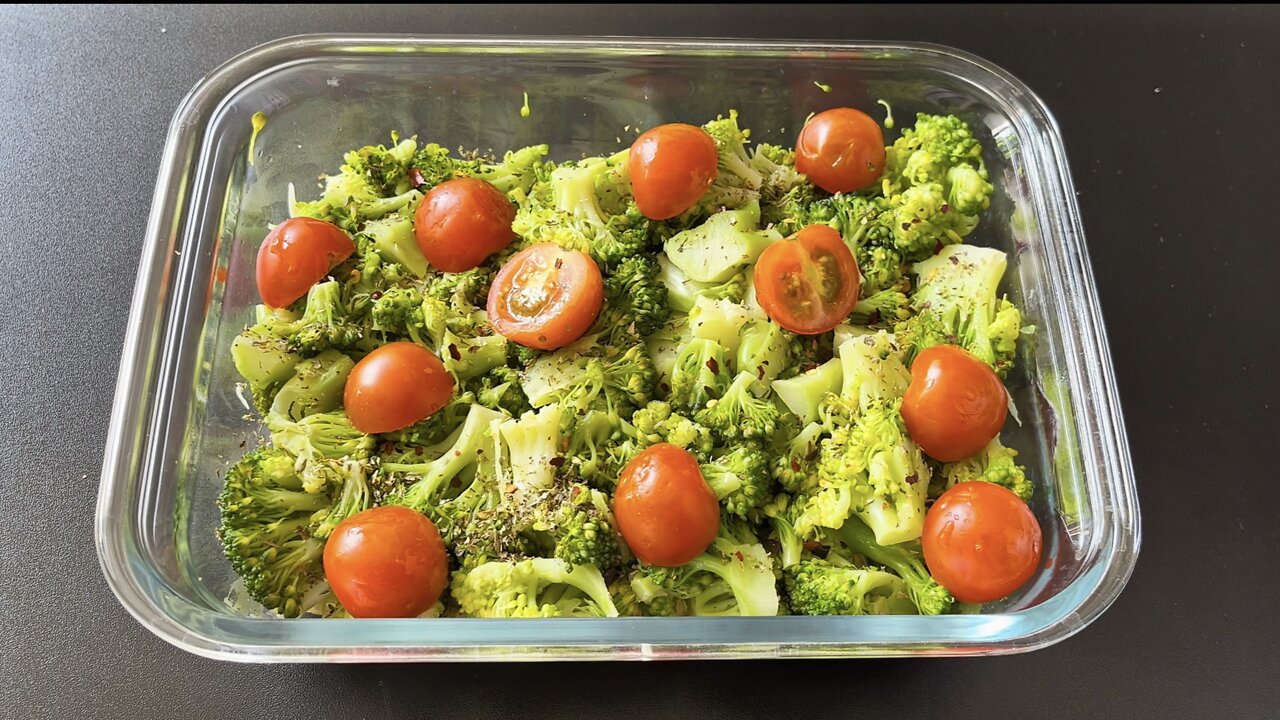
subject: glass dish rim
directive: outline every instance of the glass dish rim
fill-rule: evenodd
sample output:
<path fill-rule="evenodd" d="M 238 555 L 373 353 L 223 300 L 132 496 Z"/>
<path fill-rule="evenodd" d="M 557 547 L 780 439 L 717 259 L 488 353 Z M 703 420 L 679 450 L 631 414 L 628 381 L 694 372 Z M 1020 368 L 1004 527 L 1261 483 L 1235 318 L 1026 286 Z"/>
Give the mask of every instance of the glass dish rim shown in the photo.
<path fill-rule="evenodd" d="M 168 130 L 131 305 L 106 447 L 95 518 L 95 544 L 107 583 L 126 610 L 153 633 L 178 647 L 205 657 L 251 662 L 366 662 L 370 661 L 789 657 L 923 655 L 987 655 L 1029 651 L 1057 643 L 1082 629 L 1113 603 L 1134 569 L 1141 536 L 1135 485 L 1111 361 L 1058 122 L 1037 95 L 1012 75 L 982 58 L 944 45 L 913 42 L 852 42 L 632 37 L 461 36 L 392 34 L 314 34 L 286 37 L 240 53 L 200 80 L 179 104 Z M 182 238 L 172 231 L 187 212 L 180 198 L 190 183 L 179 151 L 243 85 L 296 63 L 334 53 L 360 56 L 394 50 L 420 51 L 451 48 L 469 51 L 547 51 L 615 54 L 664 52 L 687 55 L 743 52 L 778 55 L 893 52 L 936 57 L 961 64 L 988 94 L 1022 112 L 1040 136 L 1027 138 L 1025 150 L 1038 154 L 1047 177 L 1047 202 L 1060 205 L 1059 233 L 1067 244 L 1076 273 L 1067 277 L 1083 311 L 1073 321 L 1080 334 L 1093 337 L 1094 358 L 1078 371 L 1095 391 L 1099 424 L 1092 441 L 1105 458 L 1105 474 L 1097 487 L 1112 506 L 1099 520 L 1101 560 L 1044 603 L 1017 612 L 928 618 L 856 618 L 888 629 L 930 622 L 939 631 L 931 636 L 912 631 L 910 640 L 877 639 L 824 641 L 789 634 L 785 629 L 839 622 L 843 618 L 678 618 L 538 620 L 535 627 L 521 620 L 296 620 L 285 643 L 230 642 L 196 631 L 176 618 L 154 594 L 165 588 L 129 555 L 121 521 L 131 510 L 123 453 L 140 451 L 138 436 L 127 420 L 148 417 L 149 402 L 134 391 L 143 368 L 162 349 L 157 338 L 144 354 L 142 327 L 164 268 L 156 268 L 160 246 L 177 247 Z M 430 621 L 454 639 L 414 644 L 397 641 L 397 630 Z M 270 622 L 278 632 L 281 620 L 230 617 L 188 602 L 183 611 L 214 615 L 220 623 L 250 629 Z M 721 625 L 743 630 L 738 641 L 712 631 Z M 647 628 L 649 640 L 627 639 L 626 628 Z M 692 622 L 706 630 L 707 640 L 689 640 Z M 1072 604 L 1070 588 L 1083 583 L 1090 588 Z M 1013 99 L 995 94 L 992 83 L 1003 84 Z M 1001 630 L 1012 624 L 1028 627 L 1013 634 Z M 325 622 L 325 630 L 306 629 Z"/>

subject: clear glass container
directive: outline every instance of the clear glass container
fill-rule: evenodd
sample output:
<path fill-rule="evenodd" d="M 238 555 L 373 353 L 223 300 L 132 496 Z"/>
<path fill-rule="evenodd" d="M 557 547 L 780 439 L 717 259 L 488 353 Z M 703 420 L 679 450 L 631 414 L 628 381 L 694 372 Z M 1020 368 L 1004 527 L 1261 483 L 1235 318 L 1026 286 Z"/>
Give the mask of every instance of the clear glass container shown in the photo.
<path fill-rule="evenodd" d="M 1114 601 L 1133 569 L 1140 538 L 1138 507 L 1124 427 L 1073 188 L 1057 125 L 1041 101 L 1017 79 L 981 59 L 943 47 L 909 44 L 375 36 L 309 36 L 281 40 L 244 53 L 210 74 L 182 101 L 169 128 L 141 258 L 121 364 L 97 507 L 96 543 L 107 582 L 130 613 L 160 637 L 195 654 L 240 661 L 364 662 L 369 661 L 722 658 L 1001 654 L 1041 648 L 1078 632 Z M 1008 438 L 1038 483 L 1033 507 L 1046 533 L 1044 566 L 1021 592 L 976 614 L 920 617 L 659 618 L 516 620 L 447 619 L 333 620 L 253 617 L 226 602 L 234 574 L 218 549 L 216 499 L 226 467 L 261 438 L 260 427 L 245 411 L 228 351 L 231 340 L 250 320 L 255 302 L 254 258 L 268 225 L 287 217 L 286 184 L 296 182 L 304 199 L 316 196 L 310 183 L 355 146 L 386 141 L 393 129 L 454 147 L 503 150 L 546 141 L 557 160 L 627 147 L 639 131 L 670 120 L 700 123 L 736 107 L 756 140 L 791 144 L 807 114 L 840 104 L 872 109 L 877 98 L 887 100 L 904 126 L 920 111 L 961 114 L 980 136 L 997 193 L 971 243 L 997 246 L 1011 255 L 1006 289 L 1036 327 L 1009 382 L 1022 420 Z M 247 161 L 253 113 L 268 115 L 252 167 Z M 527 91 L 531 114 L 519 113 Z"/>

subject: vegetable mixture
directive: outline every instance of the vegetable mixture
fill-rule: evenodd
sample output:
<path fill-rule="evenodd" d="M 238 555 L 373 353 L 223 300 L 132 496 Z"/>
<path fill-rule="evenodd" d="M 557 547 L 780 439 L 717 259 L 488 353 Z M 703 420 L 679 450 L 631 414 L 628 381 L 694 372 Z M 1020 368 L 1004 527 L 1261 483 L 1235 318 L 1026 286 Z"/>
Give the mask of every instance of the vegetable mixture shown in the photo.
<path fill-rule="evenodd" d="M 649 129 L 622 153 L 555 163 L 544 144 L 481 159 L 410 138 L 350 151 L 315 202 L 290 201 L 291 216 L 269 232 L 256 259 L 262 306 L 230 351 L 271 439 L 230 467 L 220 499 L 221 541 L 249 596 L 279 615 L 533 617 L 828 614 L 939 614 L 1002 598 L 1025 584 L 1039 564 L 1042 533 L 1027 505 L 1033 483 L 1000 438 L 1010 402 L 1002 379 L 1016 363 L 1021 311 L 997 292 L 1007 261 L 1001 251 L 964 244 L 994 193 L 975 137 L 958 117 L 921 115 L 887 147 L 880 125 L 860 110 L 839 107 L 810 117 L 792 148 L 751 143 L 735 111 L 701 126 L 670 124 Z"/>

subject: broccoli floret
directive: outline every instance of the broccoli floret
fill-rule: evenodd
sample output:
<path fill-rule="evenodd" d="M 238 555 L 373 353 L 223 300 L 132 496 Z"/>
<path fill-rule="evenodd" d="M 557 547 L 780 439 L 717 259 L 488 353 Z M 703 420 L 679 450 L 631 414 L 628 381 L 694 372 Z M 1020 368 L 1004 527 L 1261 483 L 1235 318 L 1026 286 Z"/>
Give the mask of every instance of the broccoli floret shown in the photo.
<path fill-rule="evenodd" d="M 761 210 L 758 202 L 750 201 L 737 209 L 718 212 L 699 225 L 668 238 L 664 243 L 664 250 L 671 263 L 691 280 L 704 283 L 725 283 L 753 263 L 767 247 L 783 237 L 774 229 L 760 230 Z"/>
<path fill-rule="evenodd" d="M 791 608 L 797 613 L 809 615 L 867 615 L 884 614 L 895 606 L 890 600 L 896 598 L 906 598 L 906 586 L 902 579 L 891 573 L 875 568 L 863 568 L 834 563 L 824 559 L 808 558 L 788 570 L 784 577 Z M 908 601 L 904 606 L 914 613 L 915 607 Z"/>
<path fill-rule="evenodd" d="M 254 326 L 256 331 L 270 334 L 285 340 L 289 348 L 304 355 L 312 355 L 330 348 L 344 349 L 355 346 L 363 337 L 362 327 L 350 321 L 342 299 L 341 284 L 331 280 L 313 285 L 308 292 L 303 313 L 296 320 L 273 316 Z"/>
<path fill-rule="evenodd" d="M 649 245 L 650 221 L 641 214 L 631 199 L 613 213 L 602 208 L 597 183 L 609 175 L 610 161 L 602 158 L 588 158 L 576 164 L 564 164 L 552 171 L 547 182 L 534 185 L 526 202 L 519 205 L 512 227 L 526 246 L 540 242 L 553 242 L 563 247 L 588 253 L 598 263 L 607 268 L 641 252 Z"/>
<path fill-rule="evenodd" d="M 869 327 L 883 325 L 891 327 L 902 321 L 909 319 L 912 313 L 909 299 L 899 287 L 890 287 L 864 297 L 856 303 L 849 317 L 849 322 L 856 325 Z"/>
<path fill-rule="evenodd" d="M 670 376 L 680 349 L 687 343 L 691 336 L 687 316 L 677 315 L 648 337 L 645 342 L 657 377 L 658 387 L 662 394 L 666 394 L 670 388 Z"/>
<path fill-rule="evenodd" d="M 669 318 L 670 312 L 666 287 L 659 278 L 660 268 L 656 260 L 649 256 L 633 256 L 621 260 L 605 279 L 605 305 L 591 332 L 601 334 L 601 342 L 612 345 L 631 344 L 639 342 L 657 332 Z"/>
<path fill-rule="evenodd" d="M 609 451 L 618 446 L 622 439 L 622 426 L 620 418 L 598 410 L 591 410 L 576 420 L 568 437 L 568 445 L 565 455 L 572 470 L 585 480 L 601 485 L 611 485 L 616 479 L 621 466 L 616 463 L 619 456 Z"/>
<path fill-rule="evenodd" d="M 327 458 L 337 460 L 346 458 L 366 459 L 371 455 L 376 444 L 374 438 L 359 431 L 352 425 L 344 411 L 311 414 L 296 421 L 277 413 L 269 413 L 265 420 L 273 445 L 294 455 L 309 459 Z"/>
<path fill-rule="evenodd" d="M 538 172 L 549 149 L 548 145 L 542 144 L 527 147 L 514 151 L 508 151 L 498 163 L 481 162 L 473 169 L 468 169 L 465 174 L 487 181 L 515 201 L 523 198 L 537 179 Z"/>
<path fill-rule="evenodd" d="M 388 148 L 384 145 L 368 146 L 347 153 L 337 175 L 325 176 L 321 198 L 313 202 L 296 202 L 290 185 L 290 215 L 313 217 L 332 222 L 349 231 L 358 223 L 358 218 L 379 217 L 404 207 L 420 194 L 414 190 L 409 174 L 411 162 L 417 148 L 416 140 L 412 138 L 401 141 L 393 134 L 394 147 Z"/>
<path fill-rule="evenodd" d="M 410 463 L 400 462 L 383 462 L 380 470 L 402 479 L 409 485 L 394 492 L 386 498 L 385 504 L 402 505 L 427 514 L 441 499 L 451 482 L 469 468 L 477 467 L 477 472 L 493 472 L 486 468 L 495 462 L 493 431 L 494 423 L 505 419 L 504 415 L 479 405 L 471 405 L 465 420 L 460 428 L 444 441 L 425 449 L 432 459 L 425 462 Z"/>
<path fill-rule="evenodd" d="M 805 176 L 796 171 L 794 152 L 783 147 L 769 144 L 757 144 L 751 156 L 750 165 L 762 176 L 761 189 L 761 204 L 771 204 L 781 201 L 798 188 L 810 185 Z"/>
<path fill-rule="evenodd" d="M 853 518 L 844 524 L 833 536 L 842 542 L 849 550 L 891 570 L 905 581 L 908 595 L 922 615 L 936 615 L 948 612 L 955 601 L 948 591 L 931 577 L 918 552 L 903 545 L 886 545 L 879 542 L 874 532 L 860 520 Z"/>
<path fill-rule="evenodd" d="M 818 464 L 820 442 L 825 436 L 826 431 L 823 425 L 816 422 L 810 422 L 783 446 L 781 453 L 775 454 L 772 469 L 773 476 L 786 491 L 796 493 L 811 491 L 817 487 L 818 479 Z"/>
<path fill-rule="evenodd" d="M 1005 253 L 995 249 L 963 245 L 953 245 L 945 248 L 936 256 L 913 266 L 920 280 L 910 300 L 918 315 L 905 323 L 915 352 L 937 344 L 959 345 L 990 365 L 1002 376 L 1014 365 L 1018 338 L 1021 331 L 1021 312 L 1005 298 L 998 298 L 996 293 L 1007 264 Z"/>
<path fill-rule="evenodd" d="M 703 477 L 729 513 L 745 518 L 771 497 L 772 479 L 769 470 L 769 459 L 764 450 L 757 444 L 747 443 L 700 464 Z"/>
<path fill-rule="evenodd" d="M 767 518 L 772 531 L 771 538 L 778 543 L 780 550 L 777 560 L 781 570 L 795 566 L 801 561 L 804 551 L 804 542 L 794 528 L 794 517 L 797 505 L 791 502 L 791 498 L 786 492 L 778 494 L 762 507 L 763 515 Z"/>
<path fill-rule="evenodd" d="M 466 391 L 455 394 L 445 406 L 430 416 L 408 427 L 378 436 L 396 447 L 391 451 L 384 449 L 381 453 L 383 462 L 391 461 L 415 463 L 428 453 L 430 447 L 444 441 L 459 430 L 470 414 L 472 405 L 478 404 L 473 392 Z"/>
<path fill-rule="evenodd" d="M 516 418 L 532 409 L 530 404 L 519 383 L 519 371 L 505 366 L 500 366 L 487 371 L 484 375 L 472 379 L 466 386 L 467 390 L 474 393 L 476 402 L 486 407 L 504 412 Z"/>
<path fill-rule="evenodd" d="M 725 300 L 738 303 L 743 300 L 751 286 L 751 281 L 746 272 L 739 272 L 723 283 L 704 283 L 691 280 L 663 254 L 657 260 L 660 269 L 659 278 L 667 290 L 667 301 L 673 311 L 685 313 L 689 312 L 700 298 L 715 300 Z"/>
<path fill-rule="evenodd" d="M 497 426 L 506 449 L 505 456 L 498 458 L 498 479 L 503 486 L 511 485 L 519 492 L 526 495 L 551 488 L 555 479 L 556 460 L 559 456 L 561 433 L 561 417 L 559 408 L 549 405 L 539 411 L 526 413 L 518 418 L 506 419 Z"/>
<path fill-rule="evenodd" d="M 715 143 L 717 152 L 717 175 L 712 185 L 692 212 L 708 214 L 722 208 L 735 209 L 760 200 L 766 177 L 752 161 L 746 147 L 750 132 L 739 127 L 737 110 L 730 110 L 728 117 L 722 116 L 702 126 Z M 767 170 L 773 165 L 765 155 L 760 161 L 763 168 Z"/>
<path fill-rule="evenodd" d="M 907 434 L 898 410 L 900 401 L 870 407 L 855 415 L 851 424 L 840 424 L 821 442 L 818 463 L 818 489 L 808 498 L 796 520 L 796 531 L 806 537 L 817 527 L 840 528 L 851 515 L 862 519 L 874 529 L 877 539 L 886 545 L 918 539 L 923 528 L 930 471 L 919 449 Z"/>
<path fill-rule="evenodd" d="M 300 420 L 311 414 L 330 412 L 341 405 L 347 379 L 355 364 L 348 356 L 335 350 L 327 350 L 313 357 L 299 362 L 294 366 L 292 375 L 277 391 L 269 410 L 270 414 L 293 420 Z"/>
<path fill-rule="evenodd" d="M 705 407 L 710 400 L 723 396 L 731 381 L 728 353 L 724 347 L 715 341 L 694 337 L 677 354 L 671 377 L 671 389 L 669 400 L 674 408 L 688 412 L 695 412 Z"/>
<path fill-rule="evenodd" d="M 374 330 L 403 336 L 434 351 L 447 369 L 460 382 L 480 376 L 506 364 L 508 355 L 508 341 L 500 335 L 489 334 L 491 330 L 482 312 L 474 311 L 470 305 L 452 305 L 435 297 L 425 296 L 416 288 L 394 288 L 382 294 L 373 304 L 370 314 Z"/>
<path fill-rule="evenodd" d="M 818 419 L 820 406 L 827 395 L 841 391 L 843 377 L 842 362 L 834 358 L 821 365 L 789 378 L 776 380 L 771 383 L 771 388 L 783 403 L 801 422 L 810 423 Z"/>
<path fill-rule="evenodd" d="M 454 178 L 456 173 L 467 170 L 465 163 L 451 157 L 449 150 L 435 143 L 429 143 L 416 150 L 409 162 L 409 177 L 413 186 L 424 192 L 441 183 Z"/>
<path fill-rule="evenodd" d="M 646 615 L 645 606 L 638 598 L 633 587 L 629 576 L 622 574 L 612 581 L 608 586 L 613 601 L 621 617 L 640 617 Z"/>
<path fill-rule="evenodd" d="M 928 256 L 937 244 L 957 243 L 977 225 L 979 213 L 987 208 L 994 188 L 987 180 L 987 172 L 981 158 L 981 148 L 967 125 L 957 117 L 918 114 L 915 127 L 905 131 L 887 151 L 883 190 L 894 210 L 894 244 L 910 257 L 917 259 Z"/>
<path fill-rule="evenodd" d="M 320 459 L 307 462 L 300 474 L 305 487 L 310 484 L 328 487 L 333 504 L 327 509 L 312 516 L 311 534 L 316 537 L 327 538 L 344 519 L 371 507 L 373 499 L 369 481 L 369 467 L 366 462 L 350 459 L 341 460 Z M 323 481 L 316 481 L 316 477 L 322 477 Z"/>
<path fill-rule="evenodd" d="M 747 321 L 740 329 L 736 361 L 737 371 L 752 373 L 759 381 L 770 382 L 791 369 L 791 357 L 795 336 L 785 330 L 777 324 L 768 320 L 756 319 Z"/>
<path fill-rule="evenodd" d="M 739 373 L 721 397 L 709 399 L 705 408 L 695 413 L 695 420 L 711 428 L 724 438 L 732 440 L 770 437 L 777 428 L 780 411 L 768 396 L 768 388 L 756 378 L 754 373 L 745 371 Z"/>
<path fill-rule="evenodd" d="M 710 429 L 687 417 L 674 411 L 670 403 L 663 401 L 652 401 L 634 413 L 631 420 L 631 425 L 640 449 L 659 443 L 668 443 L 687 450 L 700 460 L 708 460 L 715 444 L 715 440 Z"/>
<path fill-rule="evenodd" d="M 418 278 L 423 278 L 427 275 L 428 264 L 419 247 L 411 219 L 395 215 L 390 217 L 367 221 L 356 238 L 358 243 L 367 244 L 377 251 L 380 258 L 387 259 L 401 266 Z"/>
<path fill-rule="evenodd" d="M 898 249 L 876 245 L 869 245 L 855 250 L 855 257 L 863 279 L 862 290 L 863 294 L 872 294 L 901 285 L 905 274 L 905 262 L 902 254 Z"/>
<path fill-rule="evenodd" d="M 740 330 L 750 320 L 764 318 L 763 312 L 758 315 L 745 305 L 722 299 L 716 300 L 699 296 L 689 314 L 689 324 L 691 335 L 696 338 L 702 338 L 714 341 L 723 346 L 731 357 L 736 356 L 740 343 Z"/>
<path fill-rule="evenodd" d="M 904 362 L 905 352 L 895 335 L 882 331 L 855 336 L 844 342 L 838 349 L 841 366 L 842 385 L 839 397 L 861 409 L 866 409 L 879 402 L 887 402 L 902 397 L 911 381 L 911 376 Z"/>
<path fill-rule="evenodd" d="M 704 553 L 686 565 L 676 568 L 645 567 L 642 571 L 640 582 L 632 582 L 638 598 L 652 607 L 654 598 L 663 597 L 685 600 L 693 615 L 777 616 L 779 601 L 771 557 L 757 541 L 751 529 L 734 520 L 725 520 L 722 524 L 718 537 Z"/>
<path fill-rule="evenodd" d="M 1025 467 L 1016 463 L 1017 451 L 1011 448 L 1005 447 L 997 435 L 979 454 L 968 459 L 943 465 L 941 476 L 945 483 L 938 494 L 962 482 L 977 481 L 991 482 L 1006 488 L 1025 501 L 1029 501 L 1033 493 L 1033 484 L 1027 476 Z"/>
<path fill-rule="evenodd" d="M 433 298 L 456 305 L 467 304 L 478 307 L 485 307 L 489 290 L 498 264 L 487 263 L 473 269 L 456 273 L 433 273 L 428 275 L 423 292 L 423 296 Z"/>
<path fill-rule="evenodd" d="M 280 386 L 293 376 L 295 367 L 303 358 L 293 351 L 285 340 L 259 328 L 250 328 L 235 337 L 232 343 L 230 351 L 233 362 L 240 375 L 248 382 L 255 408 L 263 415 L 267 412 L 273 401 Z"/>
<path fill-rule="evenodd" d="M 598 490 L 575 483 L 559 489 L 549 497 L 542 498 L 534 509 L 533 518 L 525 532 L 532 534 L 535 545 L 550 546 L 553 556 L 574 566 L 587 565 L 597 568 L 608 568 L 620 564 L 621 557 L 616 528 L 608 496 Z"/>
<path fill-rule="evenodd" d="M 285 451 L 263 448 L 248 453 L 229 469 L 217 504 L 221 514 L 220 536 L 224 553 L 244 582 L 250 597 L 286 617 L 295 617 L 306 611 L 303 600 L 308 591 L 324 579 L 322 560 L 323 541 L 313 536 L 311 529 L 313 515 L 328 510 L 332 502 L 327 494 L 305 492 L 302 480 L 295 471 L 296 459 Z"/>
<path fill-rule="evenodd" d="M 602 575 L 594 566 L 585 564 L 573 566 L 559 559 L 545 558 L 532 558 L 518 561 L 491 561 L 468 570 L 455 573 L 451 585 L 452 594 L 464 614 L 471 617 L 498 618 L 539 617 L 617 617 L 618 613 Z"/>

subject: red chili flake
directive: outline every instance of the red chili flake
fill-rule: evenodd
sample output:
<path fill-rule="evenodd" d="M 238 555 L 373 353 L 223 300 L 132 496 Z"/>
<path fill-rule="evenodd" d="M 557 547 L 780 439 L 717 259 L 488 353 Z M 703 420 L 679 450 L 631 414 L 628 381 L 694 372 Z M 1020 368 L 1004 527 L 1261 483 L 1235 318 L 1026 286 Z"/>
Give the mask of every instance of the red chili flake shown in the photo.
<path fill-rule="evenodd" d="M 868 322 L 870 325 L 874 325 L 880 322 L 880 315 L 878 310 L 873 310 L 868 317 Z"/>
<path fill-rule="evenodd" d="M 711 372 L 717 374 L 719 373 L 719 367 L 717 361 L 713 358 L 708 358 L 706 365 Z"/>
<path fill-rule="evenodd" d="M 745 558 L 741 551 L 735 551 L 734 555 L 739 562 L 745 562 Z"/>
<path fill-rule="evenodd" d="M 549 463 L 554 467 L 558 468 L 564 465 L 565 461 L 564 457 L 557 456 L 550 459 Z"/>
<path fill-rule="evenodd" d="M 913 218 L 911 222 L 913 224 L 918 224 L 922 222 L 923 221 L 919 218 Z"/>
<path fill-rule="evenodd" d="M 456 344 L 451 343 L 448 348 L 450 356 L 455 362 L 461 359 L 461 353 Z"/>
<path fill-rule="evenodd" d="M 394 443 L 388 441 L 383 444 L 382 450 L 382 454 L 390 454 L 394 451 L 395 447 Z"/>
<path fill-rule="evenodd" d="M 959 265 L 959 260 L 955 254 L 951 254 L 948 259 L 951 264 L 955 265 Z"/>
<path fill-rule="evenodd" d="M 669 393 L 671 389 L 669 385 L 665 382 L 660 382 L 659 387 L 660 391 L 664 393 L 664 394 Z"/>
<path fill-rule="evenodd" d="M 414 186 L 416 188 L 426 184 L 426 180 L 419 169 L 415 168 L 412 168 L 409 173 L 410 179 Z"/>
<path fill-rule="evenodd" d="M 792 458 L 790 464 L 793 472 L 798 472 L 802 469 L 799 463 L 796 459 Z"/>
<path fill-rule="evenodd" d="M 581 494 L 582 490 L 580 486 L 574 485 L 571 491 L 570 500 L 575 499 Z"/>
<path fill-rule="evenodd" d="M 557 257 L 554 263 L 554 268 L 558 269 L 562 268 L 563 262 L 562 258 Z"/>
<path fill-rule="evenodd" d="M 376 301 L 382 297 L 381 291 L 375 291 L 370 294 L 371 299 Z"/>
<path fill-rule="evenodd" d="M 913 485 L 917 483 L 919 479 L 917 474 L 913 473 L 913 474 L 907 476 L 905 479 L 907 483 Z"/>
<path fill-rule="evenodd" d="M 902 230 L 906 231 L 910 229 L 910 224 L 908 223 L 903 223 L 901 226 Z"/>
<path fill-rule="evenodd" d="M 415 455 L 420 456 L 424 454 L 424 449 L 421 447 L 416 447 L 415 450 Z"/>

